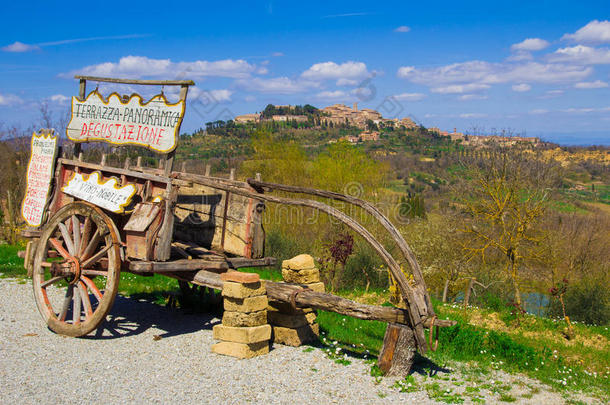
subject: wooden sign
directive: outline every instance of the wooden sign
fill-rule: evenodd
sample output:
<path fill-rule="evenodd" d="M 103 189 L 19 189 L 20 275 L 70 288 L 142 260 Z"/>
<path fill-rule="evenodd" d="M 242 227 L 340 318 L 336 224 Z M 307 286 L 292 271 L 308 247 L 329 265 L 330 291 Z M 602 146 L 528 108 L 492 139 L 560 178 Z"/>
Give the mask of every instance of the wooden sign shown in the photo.
<path fill-rule="evenodd" d="M 31 141 L 31 154 L 27 169 L 27 185 L 25 195 L 23 200 L 21 214 L 23 218 L 29 226 L 36 227 L 40 226 L 42 222 L 54 168 L 55 158 L 58 146 L 58 138 L 52 129 L 44 133 L 42 129 L 39 136 L 36 132 L 33 133 Z"/>
<path fill-rule="evenodd" d="M 89 142 L 93 141 L 106 142 L 117 145 L 138 145 L 160 152 L 166 153 L 175 149 L 179 132 L 185 109 L 185 100 L 173 104 L 169 103 L 163 94 L 155 96 L 147 102 L 143 102 L 141 96 L 134 94 L 124 103 L 118 93 L 112 93 L 106 101 L 96 89 L 88 95 L 84 101 L 76 97 L 72 97 L 71 118 L 66 131 L 68 138 L 76 142 Z"/>
<path fill-rule="evenodd" d="M 117 186 L 117 179 L 112 177 L 106 181 L 100 181 L 101 177 L 101 173 L 97 171 L 87 176 L 79 173 L 75 172 L 73 177 L 69 180 L 67 185 L 62 188 L 63 192 L 96 205 L 100 207 L 116 213 L 123 213 L 124 207 L 128 205 L 136 191 L 136 187 L 132 183 L 122 187 Z"/>

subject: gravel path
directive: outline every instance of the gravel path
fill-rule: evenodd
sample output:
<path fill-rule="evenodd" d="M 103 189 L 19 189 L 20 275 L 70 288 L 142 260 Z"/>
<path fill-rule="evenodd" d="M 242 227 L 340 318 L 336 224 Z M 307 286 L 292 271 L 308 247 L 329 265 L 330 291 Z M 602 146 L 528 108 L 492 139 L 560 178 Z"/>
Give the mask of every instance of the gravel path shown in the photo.
<path fill-rule="evenodd" d="M 118 297 L 103 333 L 98 336 L 78 339 L 59 336 L 49 331 L 40 318 L 33 299 L 30 282 L 0 279 L 0 403 L 30 403 L 35 404 L 103 401 L 107 403 L 213 403 L 236 403 L 287 404 L 296 402 L 357 404 L 380 403 L 433 403 L 424 390 L 408 393 L 390 387 L 396 379 L 385 378 L 378 385 L 369 374 L 370 365 L 357 358 L 348 366 L 336 364 L 319 349 L 306 352 L 302 349 L 275 345 L 270 354 L 248 360 L 239 360 L 210 353 L 213 342 L 211 327 L 220 320 L 204 314 L 187 314 L 183 311 L 170 309 L 143 301 Z M 530 398 L 516 401 L 532 403 L 562 403 L 562 396 L 543 391 Z M 494 398 L 488 396 L 482 399 L 495 402 Z"/>

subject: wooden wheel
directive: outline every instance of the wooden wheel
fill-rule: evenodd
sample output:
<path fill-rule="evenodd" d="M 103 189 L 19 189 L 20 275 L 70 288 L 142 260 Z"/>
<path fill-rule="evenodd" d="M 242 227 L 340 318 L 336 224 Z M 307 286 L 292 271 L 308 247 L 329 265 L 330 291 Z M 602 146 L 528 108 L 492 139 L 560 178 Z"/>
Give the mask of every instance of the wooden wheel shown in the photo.
<path fill-rule="evenodd" d="M 97 327 L 102 322 L 114 303 L 118 288 L 121 264 L 118 233 L 113 222 L 101 209 L 85 202 L 74 202 L 63 207 L 52 217 L 44 228 L 35 252 L 33 268 L 33 286 L 35 299 L 39 311 L 51 330 L 64 335 L 77 337 L 86 335 Z M 56 287 L 48 290 L 49 285 Z"/>

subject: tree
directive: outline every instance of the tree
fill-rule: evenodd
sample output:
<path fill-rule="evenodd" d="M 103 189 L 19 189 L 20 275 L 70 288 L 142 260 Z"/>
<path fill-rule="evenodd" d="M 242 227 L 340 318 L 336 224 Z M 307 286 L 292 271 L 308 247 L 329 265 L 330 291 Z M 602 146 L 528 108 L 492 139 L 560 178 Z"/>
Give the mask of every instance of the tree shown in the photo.
<path fill-rule="evenodd" d="M 511 282 L 514 293 L 514 304 L 522 307 L 520 280 L 521 272 L 526 260 L 534 257 L 539 253 L 537 250 L 542 239 L 537 231 L 537 225 L 544 213 L 547 200 L 547 190 L 544 183 L 547 178 L 544 170 L 540 170 L 534 159 L 506 150 L 501 150 L 490 154 L 487 159 L 476 162 L 471 169 L 471 174 L 473 178 L 471 194 L 465 202 L 466 209 L 470 220 L 462 230 L 468 235 L 468 242 L 464 246 L 468 258 L 480 257 L 484 263 L 489 253 L 496 252 L 503 260 L 505 273 Z"/>

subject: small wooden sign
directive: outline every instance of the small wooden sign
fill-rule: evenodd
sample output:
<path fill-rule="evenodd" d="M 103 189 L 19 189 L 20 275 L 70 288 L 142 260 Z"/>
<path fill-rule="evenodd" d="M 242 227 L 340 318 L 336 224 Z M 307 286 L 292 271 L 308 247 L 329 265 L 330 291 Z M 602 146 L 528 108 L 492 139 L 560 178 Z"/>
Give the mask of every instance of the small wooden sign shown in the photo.
<path fill-rule="evenodd" d="M 39 134 L 33 133 L 31 141 L 31 154 L 27 169 L 27 185 L 25 194 L 22 205 L 21 214 L 23 218 L 29 226 L 36 227 L 41 225 L 44 213 L 54 169 L 55 159 L 58 147 L 58 139 L 53 130 L 41 130 Z"/>
<path fill-rule="evenodd" d="M 106 101 L 98 91 L 94 90 L 83 101 L 76 97 L 72 97 L 71 118 L 66 131 L 68 138 L 76 142 L 106 142 L 117 145 L 125 145 L 129 144 L 141 146 L 160 152 L 166 153 L 175 149 L 179 132 L 185 109 L 185 100 L 170 104 L 163 94 L 157 95 L 145 103 L 140 95 L 134 94 L 124 103 L 118 93 L 112 93 Z"/>
<path fill-rule="evenodd" d="M 136 188 L 133 184 L 129 184 L 122 187 L 117 186 L 117 178 L 111 178 L 106 181 L 101 181 L 102 177 L 100 172 L 96 171 L 87 176 L 79 173 L 75 172 L 73 177 L 69 180 L 67 185 L 62 188 L 63 192 L 96 205 L 100 207 L 116 213 L 122 213 L 124 209 L 130 202 L 132 197 L 136 193 Z"/>

